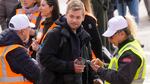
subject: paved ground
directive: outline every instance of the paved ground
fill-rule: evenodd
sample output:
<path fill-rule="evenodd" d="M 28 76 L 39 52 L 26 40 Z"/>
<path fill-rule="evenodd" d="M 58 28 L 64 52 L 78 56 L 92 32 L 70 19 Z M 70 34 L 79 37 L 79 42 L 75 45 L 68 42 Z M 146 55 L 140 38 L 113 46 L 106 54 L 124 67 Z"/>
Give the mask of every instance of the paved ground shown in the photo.
<path fill-rule="evenodd" d="M 144 5 L 143 0 L 142 1 L 140 4 L 140 11 L 139 9 L 140 15 L 140 23 L 138 29 L 138 37 L 142 44 L 144 44 L 144 47 L 145 53 L 147 57 L 146 56 L 147 62 L 147 67 L 146 80 L 145 79 L 144 84 L 150 84 L 150 44 L 149 46 L 150 42 L 150 38 L 149 40 L 150 36 L 150 28 L 149 30 L 150 26 L 150 19 L 147 15 L 147 13 Z"/>

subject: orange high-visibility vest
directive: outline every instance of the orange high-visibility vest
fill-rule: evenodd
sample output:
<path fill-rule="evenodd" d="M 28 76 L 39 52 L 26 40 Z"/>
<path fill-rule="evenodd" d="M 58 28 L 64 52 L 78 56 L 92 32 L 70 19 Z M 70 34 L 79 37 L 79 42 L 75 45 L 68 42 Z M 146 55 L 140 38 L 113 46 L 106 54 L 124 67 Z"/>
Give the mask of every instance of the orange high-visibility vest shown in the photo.
<path fill-rule="evenodd" d="M 49 31 L 56 27 L 58 25 L 54 22 L 49 28 L 45 35 L 43 36 L 42 37 L 39 42 L 41 44 L 44 40 Z M 42 32 L 43 30 L 43 28 L 40 28 L 39 32 Z M 41 35 L 43 35 L 42 33 Z M 38 35 L 37 34 L 37 36 L 38 36 Z"/>
<path fill-rule="evenodd" d="M 38 17 L 40 14 L 40 12 L 35 12 L 29 17 L 28 17 L 31 22 L 35 24 L 36 24 L 36 21 Z M 17 9 L 16 12 L 16 14 L 26 14 L 25 10 L 21 9 Z"/>
<path fill-rule="evenodd" d="M 34 84 L 32 83 L 26 79 L 24 78 L 22 74 L 17 74 L 12 71 L 6 59 L 6 56 L 8 53 L 16 48 L 20 47 L 24 47 L 23 46 L 16 44 L 15 45 L 5 46 L 0 47 L 0 84 Z"/>
<path fill-rule="evenodd" d="M 56 22 L 55 24 L 54 22 L 49 28 L 46 33 L 45 35 L 43 35 L 44 25 L 41 25 L 41 26 L 37 33 L 36 37 L 36 41 L 40 44 L 42 44 L 46 36 L 48 32 L 57 26 Z M 31 56 L 33 52 L 34 51 L 29 51 L 29 55 Z"/>

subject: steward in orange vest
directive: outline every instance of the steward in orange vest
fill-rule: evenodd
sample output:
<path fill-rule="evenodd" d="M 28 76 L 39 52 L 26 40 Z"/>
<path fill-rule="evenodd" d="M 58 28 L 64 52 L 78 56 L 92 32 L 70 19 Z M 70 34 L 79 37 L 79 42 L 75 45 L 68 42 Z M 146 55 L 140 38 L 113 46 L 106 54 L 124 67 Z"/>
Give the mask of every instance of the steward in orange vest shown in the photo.
<path fill-rule="evenodd" d="M 24 14 L 19 14 L 14 16 L 13 16 L 11 20 L 10 21 L 9 25 L 9 29 L 8 29 L 4 31 L 0 34 L 0 84 L 30 84 L 37 83 L 37 82 L 39 79 L 40 69 L 39 71 L 38 63 L 34 60 L 27 54 L 27 50 L 24 46 L 27 41 L 28 41 L 29 37 L 30 26 L 31 27 L 33 27 L 33 24 L 29 23 L 28 17 Z"/>
<path fill-rule="evenodd" d="M 9 59 L 9 57 L 7 57 L 7 54 L 12 51 L 18 48 L 23 48 L 23 46 L 16 44 L 14 45 L 4 46 L 0 47 L 0 51 L 3 51 L 1 52 L 0 52 L 0 56 L 1 60 L 0 65 L 1 68 L 0 69 L 1 70 L 0 73 L 0 84 L 33 84 L 26 79 L 24 77 L 22 74 L 18 74 L 13 72 L 10 67 L 9 62 L 7 62 L 7 59 Z"/>

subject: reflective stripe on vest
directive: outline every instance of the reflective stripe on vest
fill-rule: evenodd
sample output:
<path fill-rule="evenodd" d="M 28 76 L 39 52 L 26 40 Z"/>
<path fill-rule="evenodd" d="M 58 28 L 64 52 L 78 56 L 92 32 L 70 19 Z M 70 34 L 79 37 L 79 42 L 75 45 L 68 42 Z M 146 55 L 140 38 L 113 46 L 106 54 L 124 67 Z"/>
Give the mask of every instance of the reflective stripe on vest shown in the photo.
<path fill-rule="evenodd" d="M 32 84 L 32 83 L 26 80 L 21 74 L 17 74 L 12 71 L 6 59 L 6 57 L 7 53 L 15 49 L 15 48 L 22 47 L 23 47 L 23 46 L 15 44 L 15 45 L 6 46 L 0 47 L 0 52 L 1 50 L 0 55 L 0 61 L 1 59 L 0 64 L 0 72 L 1 70 L 0 75 L 0 84 L 24 84 L 24 83 L 28 84 Z"/>
<path fill-rule="evenodd" d="M 114 56 L 111 60 L 110 65 L 109 63 L 108 69 L 118 70 L 117 69 L 117 64 L 116 66 L 117 62 L 116 60 L 118 59 L 115 57 Z"/>
<path fill-rule="evenodd" d="M 18 82 L 27 81 L 23 76 L 19 76 L 17 77 L 6 77 L 0 78 L 0 82 Z"/>
<path fill-rule="evenodd" d="M 117 72 L 117 57 L 116 56 L 112 58 L 108 67 L 108 69 L 116 70 Z M 111 84 L 109 82 L 105 81 L 105 84 Z"/>
<path fill-rule="evenodd" d="M 134 77 L 134 79 L 132 83 L 133 84 L 142 84 L 145 77 L 146 69 L 145 55 L 143 49 L 142 50 L 141 46 L 138 41 L 135 40 L 135 41 L 129 43 L 124 46 L 119 50 L 118 54 L 119 55 L 115 57 L 117 58 L 115 62 L 110 62 L 109 67 L 112 68 L 116 68 L 117 71 L 118 69 L 118 60 L 119 58 L 125 51 L 130 50 L 135 53 L 139 58 L 140 56 L 141 61 L 142 59 L 141 64 L 136 73 Z M 107 83 L 104 84 L 111 84 L 107 82 Z"/>

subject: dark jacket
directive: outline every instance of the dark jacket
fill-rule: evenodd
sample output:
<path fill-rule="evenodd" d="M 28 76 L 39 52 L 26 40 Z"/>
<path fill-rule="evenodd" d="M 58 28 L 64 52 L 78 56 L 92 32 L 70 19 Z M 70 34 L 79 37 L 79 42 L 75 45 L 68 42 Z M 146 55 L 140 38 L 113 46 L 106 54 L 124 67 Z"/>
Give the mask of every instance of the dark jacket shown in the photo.
<path fill-rule="evenodd" d="M 74 70 L 74 65 L 73 61 L 78 58 L 81 57 L 81 49 L 84 45 L 88 44 L 90 40 L 90 36 L 89 35 L 82 27 L 82 26 L 78 29 L 76 34 L 73 33 L 70 29 L 70 28 L 67 23 L 65 19 L 63 22 L 59 23 L 59 26 L 61 27 L 55 28 L 56 29 L 50 31 L 47 35 L 44 42 L 43 47 L 39 53 L 39 60 L 42 68 L 41 79 L 41 83 L 39 84 L 82 84 L 82 74 L 76 74 Z M 63 41 L 64 40 L 62 45 L 60 47 L 61 42 L 62 42 L 61 40 L 63 37 Z"/>
<path fill-rule="evenodd" d="M 36 62 L 32 60 L 28 54 L 27 55 L 27 50 L 25 48 L 19 47 L 11 51 L 6 55 L 6 59 L 11 68 L 13 72 L 20 74 L 21 74 L 26 78 L 31 81 L 35 83 L 38 81 L 40 73 L 39 68 Z M 14 44 L 18 44 L 24 46 L 24 44 L 20 38 L 17 34 L 17 33 L 12 30 L 6 29 L 8 30 L 3 31 L 0 35 L 0 47 L 5 46 L 13 45 Z"/>
<path fill-rule="evenodd" d="M 11 13 L 16 5 L 18 4 L 18 0 L 0 0 L 0 24 L 2 28 L 2 30 L 3 30 L 7 28 L 7 24 L 9 16 L 11 15 Z"/>
<path fill-rule="evenodd" d="M 118 61 L 118 67 L 119 65 L 118 71 L 108 69 L 100 68 L 98 71 L 98 73 L 100 77 L 101 78 L 108 81 L 112 84 L 131 84 L 132 81 L 136 72 L 139 67 L 141 63 L 141 60 L 139 56 L 136 56 L 136 55 L 133 51 L 129 50 L 125 52 L 120 57 Z M 119 49 L 120 49 L 126 44 L 129 42 L 131 42 L 135 40 L 132 38 L 128 38 L 128 39 L 123 42 L 124 43 L 119 44 Z"/>
<path fill-rule="evenodd" d="M 96 57 L 102 60 L 104 59 L 102 53 L 102 38 L 101 40 L 100 36 L 97 26 L 97 21 L 94 17 L 87 14 L 86 13 L 84 21 L 82 23 L 83 27 L 86 31 L 87 32 L 90 34 L 91 38 L 90 42 L 91 44 L 92 51 L 93 51 Z M 82 77 L 83 79 L 83 84 L 93 84 L 93 79 L 97 78 L 97 77 L 93 72 L 90 66 L 89 65 L 85 65 L 88 67 L 86 67 Z M 89 57 L 91 60 L 90 56 Z"/>
<path fill-rule="evenodd" d="M 87 14 L 86 16 L 85 14 L 85 18 L 83 22 L 82 23 L 84 28 L 91 36 L 91 46 L 93 51 L 97 58 L 101 59 L 102 60 L 103 59 L 102 54 L 102 39 L 100 37 L 99 31 L 98 31 L 96 19 L 94 17 Z"/>
<path fill-rule="evenodd" d="M 110 1 L 108 0 L 91 0 L 91 1 L 93 8 L 94 14 L 97 19 L 98 26 L 98 30 L 100 34 L 101 39 L 104 47 L 105 45 L 106 47 L 109 51 L 111 51 L 111 47 L 112 48 L 110 44 L 106 38 L 101 35 L 106 31 L 107 27 L 108 15 L 107 15 L 109 7 L 108 2 Z M 108 63 L 110 61 L 109 58 L 102 53 L 101 55 L 103 56 L 103 60 Z"/>

